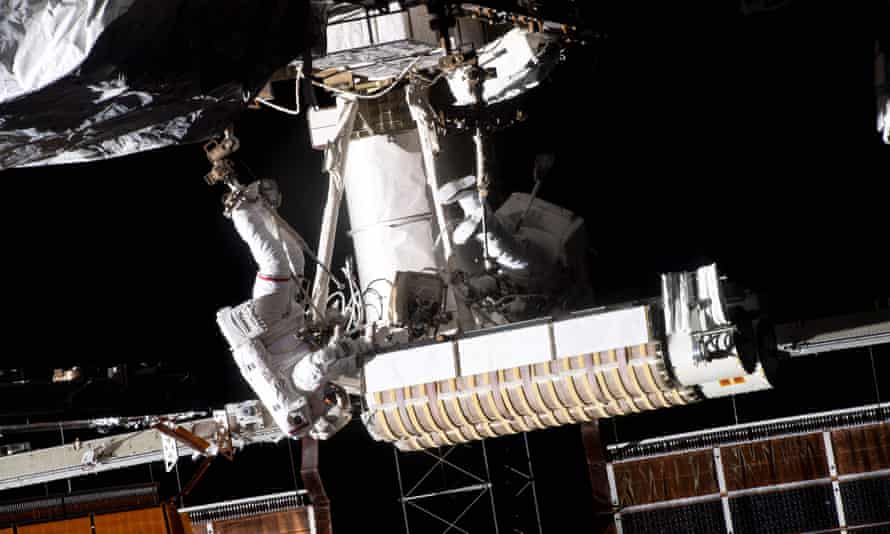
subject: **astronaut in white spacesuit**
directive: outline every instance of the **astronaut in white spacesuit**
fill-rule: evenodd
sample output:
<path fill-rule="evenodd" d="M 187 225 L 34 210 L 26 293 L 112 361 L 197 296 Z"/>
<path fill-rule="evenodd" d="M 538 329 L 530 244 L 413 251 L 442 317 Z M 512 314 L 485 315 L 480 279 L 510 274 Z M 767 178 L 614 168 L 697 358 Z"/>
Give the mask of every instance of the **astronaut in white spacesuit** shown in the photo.
<path fill-rule="evenodd" d="M 473 245 L 462 252 L 463 258 L 456 259 L 456 267 L 463 272 L 468 298 L 492 297 L 507 320 L 523 320 L 567 306 L 578 307 L 589 304 L 592 295 L 587 268 L 586 241 L 582 220 L 570 211 L 540 199 L 535 200 L 535 194 L 514 193 L 496 210 L 492 210 L 477 188 L 475 176 L 469 175 L 444 183 L 436 190 L 436 199 L 441 205 L 458 205 L 463 215 L 451 232 L 452 241 L 456 246 Z M 535 159 L 535 191 L 553 164 L 553 155 L 545 154 Z M 480 262 L 480 252 L 486 261 Z M 483 320 L 493 317 L 489 313 Z"/>
<path fill-rule="evenodd" d="M 347 394 L 330 381 L 335 377 L 356 370 L 358 355 L 371 347 L 365 340 L 340 339 L 319 350 L 314 350 L 298 335 L 304 324 L 304 308 L 298 283 L 304 272 L 304 252 L 288 226 L 279 219 L 275 210 L 280 203 L 280 195 L 275 181 L 261 180 L 236 193 L 227 212 L 240 236 L 248 246 L 259 269 L 253 290 L 253 298 L 237 306 L 224 308 L 217 313 L 217 322 L 233 353 L 234 358 L 242 374 L 285 434 L 292 437 L 310 436 L 315 439 L 328 439 L 352 419 Z"/>
<path fill-rule="evenodd" d="M 439 188 L 436 199 L 443 204 L 459 204 L 464 214 L 464 219 L 459 222 L 452 232 L 452 240 L 457 245 L 463 245 L 474 239 L 482 246 L 487 246 L 489 257 L 502 268 L 514 272 L 522 272 L 529 267 L 528 259 L 511 233 L 507 231 L 497 217 L 481 198 L 476 188 L 476 176 L 470 175 L 447 183 Z M 487 212 L 486 233 L 481 233 L 482 217 Z"/>

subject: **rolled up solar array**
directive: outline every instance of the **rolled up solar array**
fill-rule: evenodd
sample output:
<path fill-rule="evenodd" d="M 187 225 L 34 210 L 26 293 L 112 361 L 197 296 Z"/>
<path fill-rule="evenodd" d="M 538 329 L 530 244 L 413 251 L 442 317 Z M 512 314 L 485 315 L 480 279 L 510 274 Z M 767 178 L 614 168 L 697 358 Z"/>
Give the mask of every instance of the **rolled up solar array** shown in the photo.
<path fill-rule="evenodd" d="M 546 320 L 485 332 L 457 340 L 411 348 L 380 355 L 366 365 L 365 388 L 368 407 L 365 420 L 371 434 L 404 450 L 417 450 L 650 410 L 685 404 L 699 399 L 695 389 L 676 386 L 667 373 L 659 342 L 652 337 L 647 306 L 586 314 L 559 321 Z"/>

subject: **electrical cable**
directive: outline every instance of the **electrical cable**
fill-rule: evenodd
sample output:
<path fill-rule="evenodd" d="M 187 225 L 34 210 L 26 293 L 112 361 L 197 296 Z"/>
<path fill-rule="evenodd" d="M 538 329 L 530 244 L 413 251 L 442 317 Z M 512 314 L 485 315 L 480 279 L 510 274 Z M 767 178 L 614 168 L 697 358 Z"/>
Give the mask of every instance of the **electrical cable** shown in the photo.
<path fill-rule="evenodd" d="M 300 109 L 294 110 L 289 109 L 270 102 L 257 96 L 254 100 L 270 108 L 287 114 L 296 116 L 300 114 Z"/>
<path fill-rule="evenodd" d="M 294 116 L 301 114 L 301 103 L 299 91 L 300 86 L 299 82 L 303 75 L 302 67 L 297 73 L 294 84 L 295 88 L 295 99 L 296 109 L 293 110 L 280 106 L 260 97 L 255 97 L 254 100 L 272 109 Z"/>
<path fill-rule="evenodd" d="M 374 304 L 375 303 L 365 302 L 364 305 L 365 308 L 370 307 L 376 312 L 378 320 L 382 320 L 383 316 L 381 312 L 381 309 Z"/>
<path fill-rule="evenodd" d="M 372 292 L 376 294 L 378 298 L 380 304 L 378 310 L 380 320 L 384 320 L 384 299 L 381 293 L 372 287 L 368 287 L 362 294 L 362 298 L 364 301 L 364 297 L 368 292 Z"/>
<path fill-rule="evenodd" d="M 377 283 L 382 281 L 387 283 L 390 287 L 391 288 L 394 286 L 393 282 L 385 278 L 378 278 L 373 280 L 366 285 L 366 288 L 370 289 L 373 285 Z"/>

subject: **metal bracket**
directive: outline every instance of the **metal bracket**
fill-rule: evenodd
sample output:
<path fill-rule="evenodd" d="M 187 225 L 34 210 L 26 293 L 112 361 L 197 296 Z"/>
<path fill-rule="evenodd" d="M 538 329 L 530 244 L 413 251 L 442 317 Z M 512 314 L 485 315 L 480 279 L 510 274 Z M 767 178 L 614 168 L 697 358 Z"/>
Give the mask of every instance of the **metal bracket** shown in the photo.
<path fill-rule="evenodd" d="M 161 435 L 162 447 L 162 451 L 165 467 L 165 471 L 168 473 L 174 469 L 178 461 L 179 456 L 178 453 L 178 445 L 175 439 L 163 433 Z"/>
<path fill-rule="evenodd" d="M 234 168 L 234 165 L 228 158 L 240 148 L 240 142 L 233 132 L 232 128 L 230 127 L 225 130 L 223 139 L 219 141 L 212 139 L 203 146 L 205 152 L 208 160 L 211 164 L 212 168 L 205 176 L 205 180 L 209 186 L 220 182 L 228 184 L 233 181 L 237 181 L 237 174 Z"/>

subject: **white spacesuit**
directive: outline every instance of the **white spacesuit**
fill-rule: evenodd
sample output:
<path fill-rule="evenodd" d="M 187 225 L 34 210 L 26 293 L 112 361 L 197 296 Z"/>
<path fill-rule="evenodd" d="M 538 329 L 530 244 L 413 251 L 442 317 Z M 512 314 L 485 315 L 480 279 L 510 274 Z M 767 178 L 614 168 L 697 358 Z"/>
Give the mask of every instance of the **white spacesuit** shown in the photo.
<path fill-rule="evenodd" d="M 304 323 L 304 308 L 299 297 L 298 279 L 302 277 L 304 266 L 303 251 L 294 236 L 281 224 L 275 210 L 281 199 L 273 182 L 264 180 L 252 184 L 238 196 L 228 212 L 240 237 L 246 242 L 258 267 L 258 273 L 253 290 L 253 298 L 237 306 L 224 308 L 217 313 L 217 322 L 233 353 L 234 358 L 242 374 L 284 433 L 293 437 L 309 436 L 316 439 L 327 439 L 344 426 L 351 418 L 350 404 L 344 391 L 330 381 L 335 377 L 355 370 L 357 355 L 370 347 L 362 340 L 341 339 L 315 352 L 298 334 Z"/>
<path fill-rule="evenodd" d="M 522 273 L 529 268 L 529 255 L 516 240 L 512 234 L 505 229 L 499 219 L 481 199 L 476 188 L 476 177 L 471 174 L 460 179 L 449 182 L 438 189 L 437 200 L 443 204 L 457 203 L 464 213 L 464 219 L 453 229 L 452 238 L 455 244 L 464 245 L 473 237 L 482 246 L 488 248 L 489 257 L 502 268 L 514 273 Z M 479 232 L 483 216 L 487 212 L 486 233 Z"/>
<path fill-rule="evenodd" d="M 457 204 L 463 213 L 463 219 L 456 224 L 451 235 L 454 244 L 459 246 L 474 243 L 473 247 L 463 252 L 472 255 L 488 253 L 484 272 L 475 268 L 464 258 L 458 268 L 466 269 L 468 292 L 476 297 L 487 296 L 504 305 L 498 310 L 507 313 L 511 321 L 533 317 L 549 306 L 582 306 L 589 303 L 592 291 L 588 283 L 586 240 L 583 220 L 570 211 L 529 194 L 514 193 L 496 210 L 492 210 L 477 190 L 474 176 L 470 175 L 449 182 L 439 187 L 435 199 L 444 205 Z M 536 182 L 547 173 L 546 167 L 552 164 L 552 156 L 547 163 L 536 164 Z M 481 222 L 485 217 L 485 232 Z"/>

